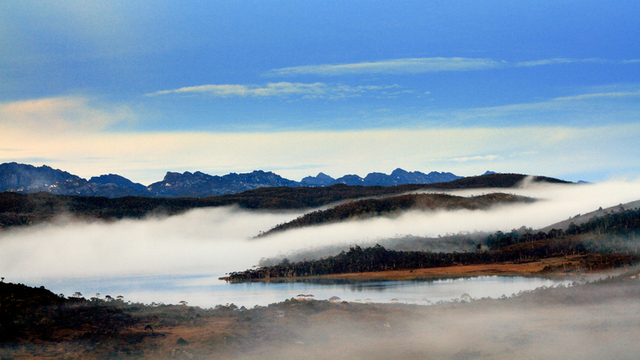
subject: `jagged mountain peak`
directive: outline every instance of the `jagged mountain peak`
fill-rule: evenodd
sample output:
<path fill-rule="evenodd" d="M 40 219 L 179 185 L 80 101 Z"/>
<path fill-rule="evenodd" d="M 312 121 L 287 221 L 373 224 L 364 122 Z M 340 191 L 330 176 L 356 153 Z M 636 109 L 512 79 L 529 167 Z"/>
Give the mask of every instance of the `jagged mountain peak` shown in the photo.
<path fill-rule="evenodd" d="M 316 177 L 308 176 L 298 182 L 287 179 L 271 171 L 255 170 L 249 173 L 231 173 L 223 176 L 211 175 L 199 171 L 167 172 L 162 180 L 145 187 L 141 184 L 135 183 L 117 174 L 100 175 L 87 181 L 77 176 L 45 165 L 39 167 L 23 164 L 7 163 L 0 165 L 0 191 L 29 192 L 46 191 L 58 194 L 66 194 L 115 197 L 131 195 L 140 196 L 169 197 L 200 197 L 236 193 L 263 187 L 327 186 L 337 184 L 371 186 L 390 186 L 413 183 L 424 184 L 456 180 L 460 177 L 450 173 L 431 172 L 427 175 L 418 171 L 410 172 L 397 167 L 390 175 L 373 171 L 363 178 L 355 174 L 345 175 L 336 179 L 320 171 Z"/>
<path fill-rule="evenodd" d="M 406 171 L 405 170 L 400 168 L 399 168 L 394 169 L 390 175 L 391 176 L 400 176 L 405 175 L 410 173 Z"/>
<path fill-rule="evenodd" d="M 8 163 L 0 164 L 0 189 L 3 191 L 26 192 L 46 191 L 47 187 L 62 181 L 71 180 L 78 180 L 80 178 L 65 171 L 54 169 L 46 165 L 38 167 L 26 164 L 21 164 L 14 162 Z"/>

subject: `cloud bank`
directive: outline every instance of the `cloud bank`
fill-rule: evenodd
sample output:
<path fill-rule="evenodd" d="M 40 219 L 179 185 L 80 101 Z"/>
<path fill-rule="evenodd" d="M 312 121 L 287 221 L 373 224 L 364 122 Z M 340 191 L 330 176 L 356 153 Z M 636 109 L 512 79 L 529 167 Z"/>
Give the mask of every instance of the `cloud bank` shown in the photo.
<path fill-rule="evenodd" d="M 100 131 L 119 123 L 135 121 L 138 115 L 125 105 L 104 105 L 84 97 L 70 96 L 57 97 L 4 103 L 0 103 L 0 129 L 9 130 L 22 129 L 29 132 L 54 134 L 62 132 L 71 133 Z"/>
<path fill-rule="evenodd" d="M 379 240 L 407 234 L 432 237 L 449 233 L 507 230 L 524 226 L 540 228 L 579 214 L 640 199 L 640 182 L 619 181 L 589 185 L 572 186 L 562 185 L 531 185 L 510 192 L 542 199 L 536 203 L 504 206 L 485 211 L 448 211 L 432 212 L 412 211 L 395 218 L 382 218 L 297 229 L 258 239 L 252 237 L 278 224 L 299 217 L 300 212 L 280 213 L 252 212 L 231 207 L 200 209 L 178 216 L 134 221 L 126 220 L 113 223 L 82 223 L 62 221 L 56 224 L 9 231 L 0 233 L 0 251 L 4 258 L 0 265 L 0 273 L 12 281 L 36 282 L 76 278 L 177 275 L 222 275 L 227 272 L 243 270 L 258 264 L 261 258 L 277 257 L 291 252 L 335 245 L 372 244 Z M 467 196 L 491 191 L 486 188 L 455 193 Z"/>
<path fill-rule="evenodd" d="M 86 178 L 104 173 L 117 173 L 137 182 L 148 184 L 160 180 L 167 171 L 201 171 L 211 174 L 225 174 L 231 172 L 245 172 L 259 169 L 273 171 L 284 177 L 298 180 L 317 171 L 336 177 L 355 173 L 363 176 L 372 171 L 390 172 L 399 167 L 409 170 L 432 171 L 449 171 L 459 175 L 477 175 L 489 170 L 555 176 L 593 171 L 609 171 L 613 173 L 631 166 L 640 130 L 640 124 L 601 127 L 539 127 L 369 130 L 361 131 L 300 131 L 269 133 L 166 132 L 148 133 L 87 133 L 80 136 L 65 132 L 30 132 L 26 134 L 19 129 L 7 129 L 2 133 L 3 141 L 0 157 L 1 162 L 14 161 L 32 163 L 36 159 L 51 159 L 44 162 Z M 492 168 L 486 168 L 489 160 Z"/>

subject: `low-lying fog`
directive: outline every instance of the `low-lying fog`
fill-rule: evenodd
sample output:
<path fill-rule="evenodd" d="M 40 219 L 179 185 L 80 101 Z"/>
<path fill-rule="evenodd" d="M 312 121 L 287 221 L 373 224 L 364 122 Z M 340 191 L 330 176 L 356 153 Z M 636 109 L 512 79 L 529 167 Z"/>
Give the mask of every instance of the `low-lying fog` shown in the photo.
<path fill-rule="evenodd" d="M 238 359 L 256 359 L 318 358 L 329 359 L 547 359 L 637 359 L 640 352 L 640 331 L 638 314 L 640 305 L 636 299 L 579 304 L 510 303 L 474 304 L 467 306 L 450 306 L 416 316 L 416 310 L 406 312 L 408 316 L 385 317 L 381 315 L 363 320 L 361 315 L 352 313 L 316 319 L 305 324 L 305 328 L 296 334 L 298 341 L 289 345 L 266 346 Z"/>
<path fill-rule="evenodd" d="M 53 224 L 0 232 L 0 274 L 8 281 L 37 285 L 63 279 L 82 279 L 169 275 L 210 275 L 221 276 L 228 272 L 244 270 L 258 264 L 260 259 L 323 246 L 374 243 L 378 240 L 406 235 L 436 237 L 440 235 L 479 231 L 507 231 L 524 226 L 537 229 L 580 214 L 640 199 L 640 181 L 611 181 L 605 183 L 582 185 L 544 185 L 530 184 L 518 189 L 510 189 L 505 192 L 537 198 L 538 202 L 497 207 L 487 211 L 446 211 L 430 212 L 412 211 L 395 218 L 382 218 L 299 229 L 253 240 L 260 231 L 265 231 L 280 223 L 292 220 L 303 213 L 283 213 L 253 212 L 231 207 L 194 210 L 179 216 L 141 220 L 124 220 L 112 223 L 59 221 Z M 479 189 L 452 193 L 467 196 L 504 190 Z"/>

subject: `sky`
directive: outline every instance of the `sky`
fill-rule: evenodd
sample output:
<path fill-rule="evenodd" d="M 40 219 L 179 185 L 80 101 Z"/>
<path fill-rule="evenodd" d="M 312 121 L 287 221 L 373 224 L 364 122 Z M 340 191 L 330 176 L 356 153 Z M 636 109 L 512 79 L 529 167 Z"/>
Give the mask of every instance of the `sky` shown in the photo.
<path fill-rule="evenodd" d="M 332 1 L 295 0 L 267 1 L 136 1 L 25 0 L 0 2 L 0 162 L 16 162 L 61 169 L 86 178 L 112 172 L 144 184 L 160 181 L 167 171 L 200 171 L 214 175 L 259 170 L 272 171 L 293 181 L 322 172 L 337 178 L 346 174 L 389 173 L 399 167 L 409 171 L 447 171 L 464 177 L 488 171 L 542 175 L 574 181 L 593 181 L 640 178 L 640 46 L 640 4 L 636 1 L 494 1 L 378 1 L 374 0 Z"/>

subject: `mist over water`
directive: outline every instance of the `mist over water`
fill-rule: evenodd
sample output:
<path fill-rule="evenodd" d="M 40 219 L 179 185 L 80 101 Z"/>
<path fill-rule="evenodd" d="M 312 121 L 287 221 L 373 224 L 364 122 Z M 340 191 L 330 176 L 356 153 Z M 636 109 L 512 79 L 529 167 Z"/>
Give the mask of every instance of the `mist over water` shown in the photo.
<path fill-rule="evenodd" d="M 537 198 L 541 201 L 529 204 L 504 205 L 484 211 L 439 211 L 433 212 L 411 211 L 394 218 L 381 218 L 312 227 L 289 231 L 262 238 L 253 239 L 259 232 L 268 230 L 277 224 L 296 219 L 302 212 L 275 213 L 248 211 L 233 207 L 198 209 L 178 216 L 140 220 L 124 220 L 111 223 L 61 221 L 57 223 L 7 231 L 0 233 L 0 274 L 8 281 L 39 285 L 66 279 L 90 279 L 173 275 L 200 275 L 221 276 L 228 272 L 244 270 L 258 264 L 260 259 L 285 255 L 292 252 L 324 246 L 374 243 L 378 240 L 405 235 L 436 237 L 440 235 L 479 231 L 506 231 L 523 226 L 540 228 L 579 214 L 640 199 L 640 181 L 612 181 L 598 184 L 580 185 L 545 185 L 531 184 L 518 189 L 509 189 L 505 192 Z M 480 189 L 452 192 L 456 195 L 468 196 L 505 190 Z"/>

